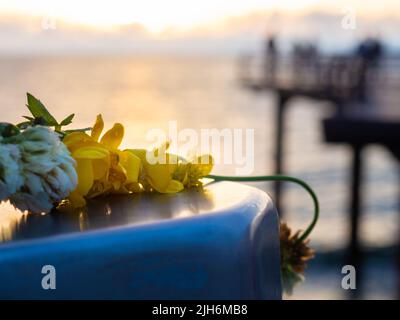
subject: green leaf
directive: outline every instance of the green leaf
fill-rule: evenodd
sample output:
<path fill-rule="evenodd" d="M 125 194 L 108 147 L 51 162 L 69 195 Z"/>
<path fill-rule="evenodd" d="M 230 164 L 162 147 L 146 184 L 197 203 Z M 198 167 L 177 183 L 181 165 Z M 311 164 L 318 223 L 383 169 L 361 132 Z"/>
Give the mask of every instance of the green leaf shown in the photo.
<path fill-rule="evenodd" d="M 21 116 L 24 118 L 30 121 L 34 120 L 34 118 L 33 117 L 25 116 Z"/>
<path fill-rule="evenodd" d="M 32 124 L 32 122 L 30 121 L 27 121 L 19 123 L 18 122 L 17 127 L 20 129 L 24 129 L 28 127 L 28 126 Z"/>
<path fill-rule="evenodd" d="M 45 107 L 40 100 L 36 99 L 34 96 L 29 93 L 27 93 L 27 98 L 28 102 L 27 106 L 30 111 L 35 118 L 37 118 L 42 117 L 45 121 L 48 126 L 54 126 L 58 125 L 57 121 L 56 120 Z"/>
<path fill-rule="evenodd" d="M 60 124 L 61 126 L 65 126 L 70 124 L 71 122 L 72 124 L 72 119 L 74 118 L 75 114 L 72 114 L 70 115 L 63 120 L 62 121 Z"/>

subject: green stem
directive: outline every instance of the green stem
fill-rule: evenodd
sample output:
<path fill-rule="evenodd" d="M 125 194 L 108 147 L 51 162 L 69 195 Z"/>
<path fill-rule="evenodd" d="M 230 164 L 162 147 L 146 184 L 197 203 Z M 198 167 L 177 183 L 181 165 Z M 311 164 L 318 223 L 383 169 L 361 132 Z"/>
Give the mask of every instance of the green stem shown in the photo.
<path fill-rule="evenodd" d="M 212 175 L 208 175 L 207 178 L 210 178 L 216 181 L 230 181 L 245 182 L 268 181 L 278 181 L 291 182 L 296 183 L 303 187 L 310 195 L 313 201 L 314 205 L 314 214 L 313 218 L 311 222 L 307 228 L 301 235 L 298 239 L 299 242 L 303 241 L 309 236 L 316 224 L 318 220 L 319 216 L 319 204 L 318 199 L 315 193 L 311 187 L 307 183 L 302 180 L 289 176 L 282 175 L 260 176 L 230 176 Z"/>

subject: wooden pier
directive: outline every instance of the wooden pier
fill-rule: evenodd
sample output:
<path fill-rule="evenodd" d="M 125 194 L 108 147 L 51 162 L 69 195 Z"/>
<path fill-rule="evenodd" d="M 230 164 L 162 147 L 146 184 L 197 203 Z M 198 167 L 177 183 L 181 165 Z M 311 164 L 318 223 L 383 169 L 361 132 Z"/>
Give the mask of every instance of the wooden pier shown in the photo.
<path fill-rule="evenodd" d="M 305 66 L 307 79 L 303 81 L 302 73 L 297 70 L 303 67 L 298 65 L 289 67 L 289 77 L 278 74 L 267 74 L 271 68 L 265 68 L 262 77 L 253 77 L 249 71 L 241 71 L 241 79 L 243 86 L 255 92 L 268 91 L 274 92 L 277 96 L 275 108 L 275 143 L 274 166 L 275 174 L 285 174 L 285 160 L 284 155 L 286 114 L 288 103 L 292 98 L 300 96 L 309 98 L 318 101 L 327 101 L 334 106 L 334 115 L 322 121 L 323 135 L 326 143 L 340 143 L 350 145 L 352 152 L 352 159 L 349 165 L 350 176 L 348 188 L 349 198 L 349 241 L 345 264 L 355 265 L 357 272 L 357 290 L 351 290 L 351 298 L 357 298 L 362 290 L 362 257 L 359 239 L 359 223 L 363 197 L 362 192 L 363 178 L 363 150 L 371 144 L 378 144 L 384 146 L 400 161 L 400 92 L 397 99 L 388 104 L 384 101 L 386 97 L 382 93 L 378 96 L 372 93 L 375 88 L 368 83 L 368 76 L 379 69 L 356 57 L 347 57 L 320 58 L 316 61 L 308 62 L 309 66 Z M 281 217 L 284 213 L 282 207 L 282 191 L 280 183 L 276 183 L 274 187 L 275 201 Z M 400 271 L 400 238 L 399 236 L 397 261 Z M 400 297 L 400 274 L 398 284 L 398 294 Z M 278 59 L 274 62 L 279 64 Z"/>

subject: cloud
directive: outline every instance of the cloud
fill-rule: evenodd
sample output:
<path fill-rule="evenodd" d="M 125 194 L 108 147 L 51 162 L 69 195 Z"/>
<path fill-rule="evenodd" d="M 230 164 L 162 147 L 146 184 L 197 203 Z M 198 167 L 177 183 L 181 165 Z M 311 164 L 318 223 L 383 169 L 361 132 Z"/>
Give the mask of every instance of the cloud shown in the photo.
<path fill-rule="evenodd" d="M 41 54 L 104 53 L 108 54 L 121 53 L 135 53 L 139 54 L 170 53 L 200 54 L 204 53 L 229 54 L 236 54 L 243 51 L 256 50 L 262 46 L 263 36 L 270 33 L 277 34 L 282 48 L 288 49 L 296 39 L 307 39 L 315 41 L 327 50 L 343 50 L 351 47 L 357 39 L 361 38 L 370 33 L 379 33 L 394 48 L 399 39 L 395 30 L 399 30 L 400 20 L 394 16 L 378 17 L 380 18 L 357 17 L 357 28 L 353 30 L 344 30 L 341 26 L 342 16 L 324 12 L 312 12 L 298 15 L 276 11 L 258 11 L 245 15 L 227 18 L 203 25 L 184 30 L 169 28 L 158 34 L 151 33 L 143 26 L 137 23 L 102 29 L 88 26 L 67 23 L 61 20 L 52 20 L 48 18 L 17 15 L 0 15 L 0 54 Z"/>

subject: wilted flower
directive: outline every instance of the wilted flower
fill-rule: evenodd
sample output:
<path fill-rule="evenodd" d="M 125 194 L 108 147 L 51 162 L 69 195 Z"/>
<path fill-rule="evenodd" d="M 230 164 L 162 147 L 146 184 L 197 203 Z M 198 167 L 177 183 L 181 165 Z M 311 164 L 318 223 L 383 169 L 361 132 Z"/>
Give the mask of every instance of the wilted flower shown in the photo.
<path fill-rule="evenodd" d="M 23 180 L 23 184 L 18 191 L 10 196 L 10 201 L 14 206 L 23 211 L 26 210 L 33 213 L 49 212 L 54 205 L 69 195 L 72 190 L 75 189 L 77 182 L 77 177 L 75 169 L 75 161 L 71 156 L 67 148 L 60 140 L 56 133 L 45 127 L 37 126 L 28 128 L 16 137 L 16 146 L 18 146 L 20 154 L 20 169 Z"/>
<path fill-rule="evenodd" d="M 307 266 L 307 261 L 314 257 L 314 251 L 308 246 L 309 240 L 299 241 L 300 230 L 293 234 L 291 230 L 286 223 L 280 223 L 280 239 L 281 261 L 282 277 L 284 290 L 289 294 L 291 294 L 294 286 L 303 280 L 304 272 Z"/>
<path fill-rule="evenodd" d="M 21 169 L 19 163 L 20 154 L 18 146 L 11 144 L 2 144 L 0 141 L 0 202 L 7 199 L 11 195 L 17 191 L 22 186 L 23 182 L 23 178 L 21 174 Z"/>

